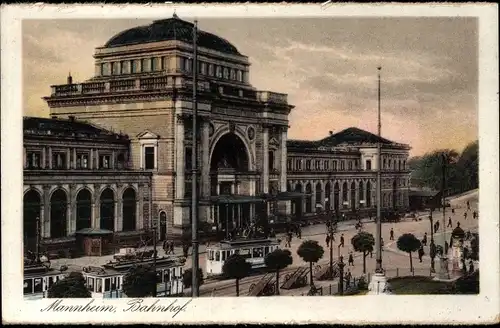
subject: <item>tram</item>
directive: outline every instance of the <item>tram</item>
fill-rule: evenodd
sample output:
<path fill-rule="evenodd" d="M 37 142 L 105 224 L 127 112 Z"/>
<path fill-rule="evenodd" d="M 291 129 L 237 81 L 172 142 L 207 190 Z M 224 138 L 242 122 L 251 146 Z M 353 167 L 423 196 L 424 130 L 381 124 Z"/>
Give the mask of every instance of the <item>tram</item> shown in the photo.
<path fill-rule="evenodd" d="M 51 286 L 56 282 L 60 280 L 65 278 L 66 274 L 59 270 L 51 269 L 49 266 L 41 264 L 34 264 L 32 265 L 25 265 L 24 270 L 24 274 L 23 289 L 24 299 L 29 300 L 38 300 L 47 297 L 47 293 Z"/>
<path fill-rule="evenodd" d="M 91 293 L 91 298 L 118 298 L 127 297 L 123 292 L 122 288 L 124 277 L 129 269 L 136 265 L 153 265 L 153 259 L 149 258 L 144 260 L 122 261 L 109 262 L 101 267 L 84 267 L 82 273 L 86 281 L 86 284 Z M 182 259 L 170 257 L 156 258 L 157 286 L 157 297 L 179 296 L 183 294 L 183 281 L 182 281 L 184 261 Z"/>
<path fill-rule="evenodd" d="M 222 241 L 217 244 L 207 247 L 206 272 L 207 276 L 219 275 L 222 274 L 222 268 L 226 259 L 233 254 L 238 254 L 244 257 L 248 263 L 250 263 L 253 269 L 265 268 L 264 258 L 268 254 L 279 248 L 279 244 L 277 241 L 269 239 L 255 239 L 251 240 L 247 239 L 242 239 L 240 240 L 228 240 Z"/>

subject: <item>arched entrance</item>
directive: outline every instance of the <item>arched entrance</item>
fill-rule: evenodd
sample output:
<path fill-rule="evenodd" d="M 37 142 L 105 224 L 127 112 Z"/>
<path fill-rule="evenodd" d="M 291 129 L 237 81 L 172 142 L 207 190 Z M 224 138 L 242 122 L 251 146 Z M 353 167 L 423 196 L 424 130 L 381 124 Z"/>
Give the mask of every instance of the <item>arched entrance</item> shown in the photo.
<path fill-rule="evenodd" d="M 164 240 L 167 239 L 167 216 L 165 211 L 161 211 L 160 214 L 160 240 Z"/>
<path fill-rule="evenodd" d="M 92 207 L 91 194 L 89 190 L 83 189 L 77 194 L 76 207 L 77 205 L 76 226 L 76 231 L 87 228 L 91 228 L 91 215 Z"/>
<path fill-rule="evenodd" d="M 371 195 L 371 185 L 370 181 L 368 181 L 366 187 L 366 205 L 367 207 L 371 207 L 372 206 Z"/>
<path fill-rule="evenodd" d="M 315 203 L 316 212 L 322 211 L 323 209 L 322 201 L 323 203 L 322 194 L 322 187 L 320 182 L 317 182 L 315 189 L 315 191 L 316 205 Z"/>
<path fill-rule="evenodd" d="M 395 180 L 393 181 L 392 190 L 392 205 L 393 209 L 396 209 L 397 207 L 397 180 Z"/>
<path fill-rule="evenodd" d="M 334 209 L 336 213 L 339 211 L 339 206 L 340 188 L 338 182 L 336 182 L 334 186 Z"/>
<path fill-rule="evenodd" d="M 114 193 L 111 189 L 107 188 L 101 193 L 100 200 L 100 228 L 112 231 L 114 231 L 114 214 L 115 206 Z"/>
<path fill-rule="evenodd" d="M 355 182 L 352 182 L 351 185 L 351 191 L 350 189 L 351 195 L 351 210 L 354 212 L 356 209 L 356 189 Z"/>
<path fill-rule="evenodd" d="M 23 201 L 23 228 L 24 244 L 27 249 L 31 250 L 35 250 L 36 246 L 37 224 L 37 218 L 40 218 L 41 202 L 41 196 L 37 191 L 33 190 L 29 190 L 24 196 Z"/>
<path fill-rule="evenodd" d="M 366 200 L 364 198 L 364 186 L 363 181 L 360 181 L 358 185 L 358 192 L 360 203 L 360 207 L 364 207 Z"/>
<path fill-rule="evenodd" d="M 325 186 L 325 210 L 329 211 L 330 209 L 331 211 L 331 186 L 330 182 L 327 182 Z"/>
<path fill-rule="evenodd" d="M 59 238 L 67 236 L 67 206 L 68 204 L 66 192 L 61 189 L 57 189 L 52 195 L 50 201 L 51 214 L 50 221 L 50 238 Z"/>
<path fill-rule="evenodd" d="M 211 172 L 216 172 L 219 170 L 233 170 L 237 172 L 247 172 L 249 169 L 249 162 L 248 153 L 245 145 L 241 139 L 235 133 L 229 133 L 224 135 L 218 140 L 212 153 L 210 168 Z"/>
<path fill-rule="evenodd" d="M 122 210 L 123 222 L 122 231 L 132 231 L 136 230 L 136 194 L 133 188 L 127 188 L 123 193 Z"/>
<path fill-rule="evenodd" d="M 311 183 L 307 183 L 306 186 L 306 213 L 312 213 L 312 188 Z"/>

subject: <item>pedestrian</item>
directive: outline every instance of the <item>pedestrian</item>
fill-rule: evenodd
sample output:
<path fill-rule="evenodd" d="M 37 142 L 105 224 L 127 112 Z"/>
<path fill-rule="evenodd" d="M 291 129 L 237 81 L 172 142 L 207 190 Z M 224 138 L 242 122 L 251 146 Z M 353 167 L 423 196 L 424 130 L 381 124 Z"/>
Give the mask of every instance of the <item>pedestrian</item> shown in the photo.
<path fill-rule="evenodd" d="M 467 218 L 467 212 L 464 212 L 464 220 L 468 219 Z"/>
<path fill-rule="evenodd" d="M 390 233 L 390 240 L 394 240 L 394 233 L 393 228 L 391 228 Z"/>
<path fill-rule="evenodd" d="M 167 240 L 164 240 L 162 246 L 163 249 L 166 255 L 168 252 L 168 244 Z"/>
<path fill-rule="evenodd" d="M 453 207 L 451 210 L 452 214 L 455 214 L 455 209 Z"/>
<path fill-rule="evenodd" d="M 452 227 L 452 220 L 450 216 L 449 219 L 447 227 Z"/>
<path fill-rule="evenodd" d="M 350 282 L 352 275 L 350 271 L 350 269 L 348 269 L 347 273 L 345 275 L 346 287 L 349 287 L 350 283 Z"/>
<path fill-rule="evenodd" d="M 354 266 L 354 261 L 352 253 L 351 254 L 350 252 L 348 261 L 350 266 Z"/>
<path fill-rule="evenodd" d="M 449 249 L 449 245 L 447 241 L 445 241 L 445 245 L 444 250 L 445 254 L 447 254 Z"/>
<path fill-rule="evenodd" d="M 292 248 L 291 247 L 291 235 L 289 234 L 286 238 L 285 248 L 286 247 Z"/>
<path fill-rule="evenodd" d="M 427 232 L 425 232 L 422 242 L 423 245 L 426 246 L 427 246 Z"/>
<path fill-rule="evenodd" d="M 424 250 L 422 245 L 418 250 L 418 253 L 419 261 L 422 262 L 423 254 L 424 256 Z"/>
<path fill-rule="evenodd" d="M 327 233 L 326 240 L 325 239 L 327 247 L 329 247 L 330 239 L 330 237 Z"/>
<path fill-rule="evenodd" d="M 472 260 L 470 260 L 469 263 L 469 274 L 472 274 L 474 271 L 475 270 L 474 265 Z"/>
<path fill-rule="evenodd" d="M 470 210 L 470 203 L 468 199 L 467 204 L 467 210 Z"/>
<path fill-rule="evenodd" d="M 473 219 L 476 219 L 477 217 L 477 212 L 475 211 L 473 211 Z"/>
<path fill-rule="evenodd" d="M 345 235 L 341 234 L 340 241 L 340 246 L 343 247 L 344 247 L 344 236 Z"/>
<path fill-rule="evenodd" d="M 435 225 L 435 232 L 439 230 L 439 227 L 440 225 L 438 220 Z"/>
<path fill-rule="evenodd" d="M 373 250 L 373 249 L 372 247 L 369 251 L 370 257 L 371 258 L 372 258 Z"/>
<path fill-rule="evenodd" d="M 170 252 L 171 254 L 175 254 L 174 247 L 175 247 L 174 242 L 175 241 L 171 241 L 170 244 Z"/>
<path fill-rule="evenodd" d="M 185 244 L 183 246 L 183 253 L 184 257 L 188 258 L 186 257 L 188 257 L 189 249 L 189 245 Z"/>

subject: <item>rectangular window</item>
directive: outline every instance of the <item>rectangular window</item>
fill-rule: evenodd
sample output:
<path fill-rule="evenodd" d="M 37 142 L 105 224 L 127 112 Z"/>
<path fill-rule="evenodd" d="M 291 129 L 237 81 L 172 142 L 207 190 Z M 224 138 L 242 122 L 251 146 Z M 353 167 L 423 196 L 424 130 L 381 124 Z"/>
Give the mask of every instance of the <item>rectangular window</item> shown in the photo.
<path fill-rule="evenodd" d="M 229 79 L 229 69 L 226 67 L 224 67 L 223 70 L 223 78 L 225 79 Z"/>
<path fill-rule="evenodd" d="M 336 171 L 337 171 L 337 161 L 333 161 L 333 170 Z"/>
<path fill-rule="evenodd" d="M 66 167 L 66 153 L 59 152 L 58 154 L 57 152 L 52 154 L 52 168 L 55 169 L 65 169 Z"/>
<path fill-rule="evenodd" d="M 112 62 L 112 74 L 115 75 L 119 75 L 120 73 L 120 63 L 118 62 Z"/>
<path fill-rule="evenodd" d="M 217 65 L 215 69 L 216 73 L 216 77 L 218 78 L 222 78 L 222 67 Z"/>
<path fill-rule="evenodd" d="M 105 63 L 101 63 L 100 66 L 100 75 L 102 76 L 106 75 L 106 68 Z"/>
<path fill-rule="evenodd" d="M 153 169 L 155 168 L 154 157 L 154 147 L 148 146 L 149 147 L 144 147 L 144 156 L 145 166 L 144 164 L 145 169 Z"/>
<path fill-rule="evenodd" d="M 157 61 L 158 61 L 157 57 L 153 57 L 152 59 L 151 57 L 151 71 L 153 72 L 158 70 L 158 68 Z"/>
<path fill-rule="evenodd" d="M 191 170 L 192 168 L 192 148 L 190 147 L 186 147 L 185 150 L 185 169 L 187 170 Z"/>
<path fill-rule="evenodd" d="M 105 278 L 104 281 L 104 291 L 106 292 L 110 291 L 111 284 L 110 279 L 111 278 Z"/>
<path fill-rule="evenodd" d="M 242 82 L 242 72 L 243 71 L 239 70 L 237 72 L 237 80 L 240 82 Z"/>
<path fill-rule="evenodd" d="M 148 72 L 150 71 L 149 67 L 150 61 L 150 59 L 143 58 L 141 61 L 141 71 L 144 72 Z"/>
<path fill-rule="evenodd" d="M 109 169 L 110 167 L 110 156 L 108 155 L 100 155 L 99 158 L 99 168 L 105 169 Z"/>
<path fill-rule="evenodd" d="M 230 79 L 232 80 L 236 80 L 236 73 L 234 69 L 230 69 Z"/>
<path fill-rule="evenodd" d="M 161 70 L 163 71 L 167 69 L 167 58 L 164 56 L 160 58 L 161 62 Z"/>
<path fill-rule="evenodd" d="M 102 279 L 98 278 L 96 280 L 96 292 L 98 293 L 102 293 Z"/>
<path fill-rule="evenodd" d="M 131 73 L 136 74 L 134 73 L 138 73 L 139 69 L 139 61 L 137 60 L 132 60 L 131 63 Z"/>
<path fill-rule="evenodd" d="M 125 68 L 126 62 L 122 61 L 120 63 L 120 74 L 127 74 L 126 67 Z"/>
<path fill-rule="evenodd" d="M 371 160 L 366 160 L 366 170 L 372 170 L 371 165 Z"/>
<path fill-rule="evenodd" d="M 329 161 L 324 161 L 324 170 L 329 170 Z"/>
<path fill-rule="evenodd" d="M 29 152 L 28 151 L 26 161 L 27 159 L 27 167 L 31 169 L 36 169 L 40 168 L 41 161 L 40 159 L 41 157 L 39 152 Z"/>
<path fill-rule="evenodd" d="M 271 171 L 275 170 L 275 166 L 274 161 L 275 160 L 274 156 L 274 152 L 272 151 L 268 151 L 268 160 L 269 170 Z"/>
<path fill-rule="evenodd" d="M 214 65 L 212 64 L 208 64 L 208 75 L 210 76 L 214 76 Z"/>
<path fill-rule="evenodd" d="M 345 161 L 342 160 L 340 163 L 340 170 L 343 170 L 341 171 L 345 170 Z"/>
<path fill-rule="evenodd" d="M 353 170 L 353 165 L 352 161 L 348 161 L 348 170 L 351 171 Z"/>
<path fill-rule="evenodd" d="M 205 62 L 201 62 L 201 74 L 206 75 L 207 71 L 207 67 L 205 66 L 207 66 Z"/>
<path fill-rule="evenodd" d="M 187 72 L 191 72 L 192 70 L 192 60 L 187 58 L 183 59 L 185 60 L 184 68 Z"/>
<path fill-rule="evenodd" d="M 88 161 L 89 157 L 88 154 L 77 154 L 77 158 L 76 167 L 78 169 L 87 169 L 88 167 Z"/>

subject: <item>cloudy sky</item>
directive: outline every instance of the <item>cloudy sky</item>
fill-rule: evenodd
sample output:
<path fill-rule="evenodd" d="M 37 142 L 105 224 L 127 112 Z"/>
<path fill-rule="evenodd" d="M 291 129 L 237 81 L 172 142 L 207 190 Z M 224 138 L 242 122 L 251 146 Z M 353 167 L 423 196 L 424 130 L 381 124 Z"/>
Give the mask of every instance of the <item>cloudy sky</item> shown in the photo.
<path fill-rule="evenodd" d="M 328 135 L 328 131 L 338 131 L 353 126 L 377 133 L 377 66 L 382 65 L 382 133 L 384 137 L 412 145 L 411 155 L 419 155 L 437 148 L 453 148 L 460 150 L 468 143 L 478 138 L 477 113 L 478 55 L 477 20 L 473 18 L 346 18 L 331 17 L 327 18 L 305 18 L 199 19 L 199 28 L 218 35 L 230 41 L 251 60 L 250 82 L 259 89 L 289 94 L 289 102 L 296 106 L 290 116 L 289 139 L 319 139 Z M 50 84 L 64 84 L 69 70 L 77 83 L 89 78 L 94 74 L 93 58 L 94 48 L 102 45 L 115 34 L 127 28 L 147 24 L 152 20 L 26 20 L 23 24 L 23 74 L 25 115 L 48 116 L 50 110 L 41 98 L 50 94 Z"/>

